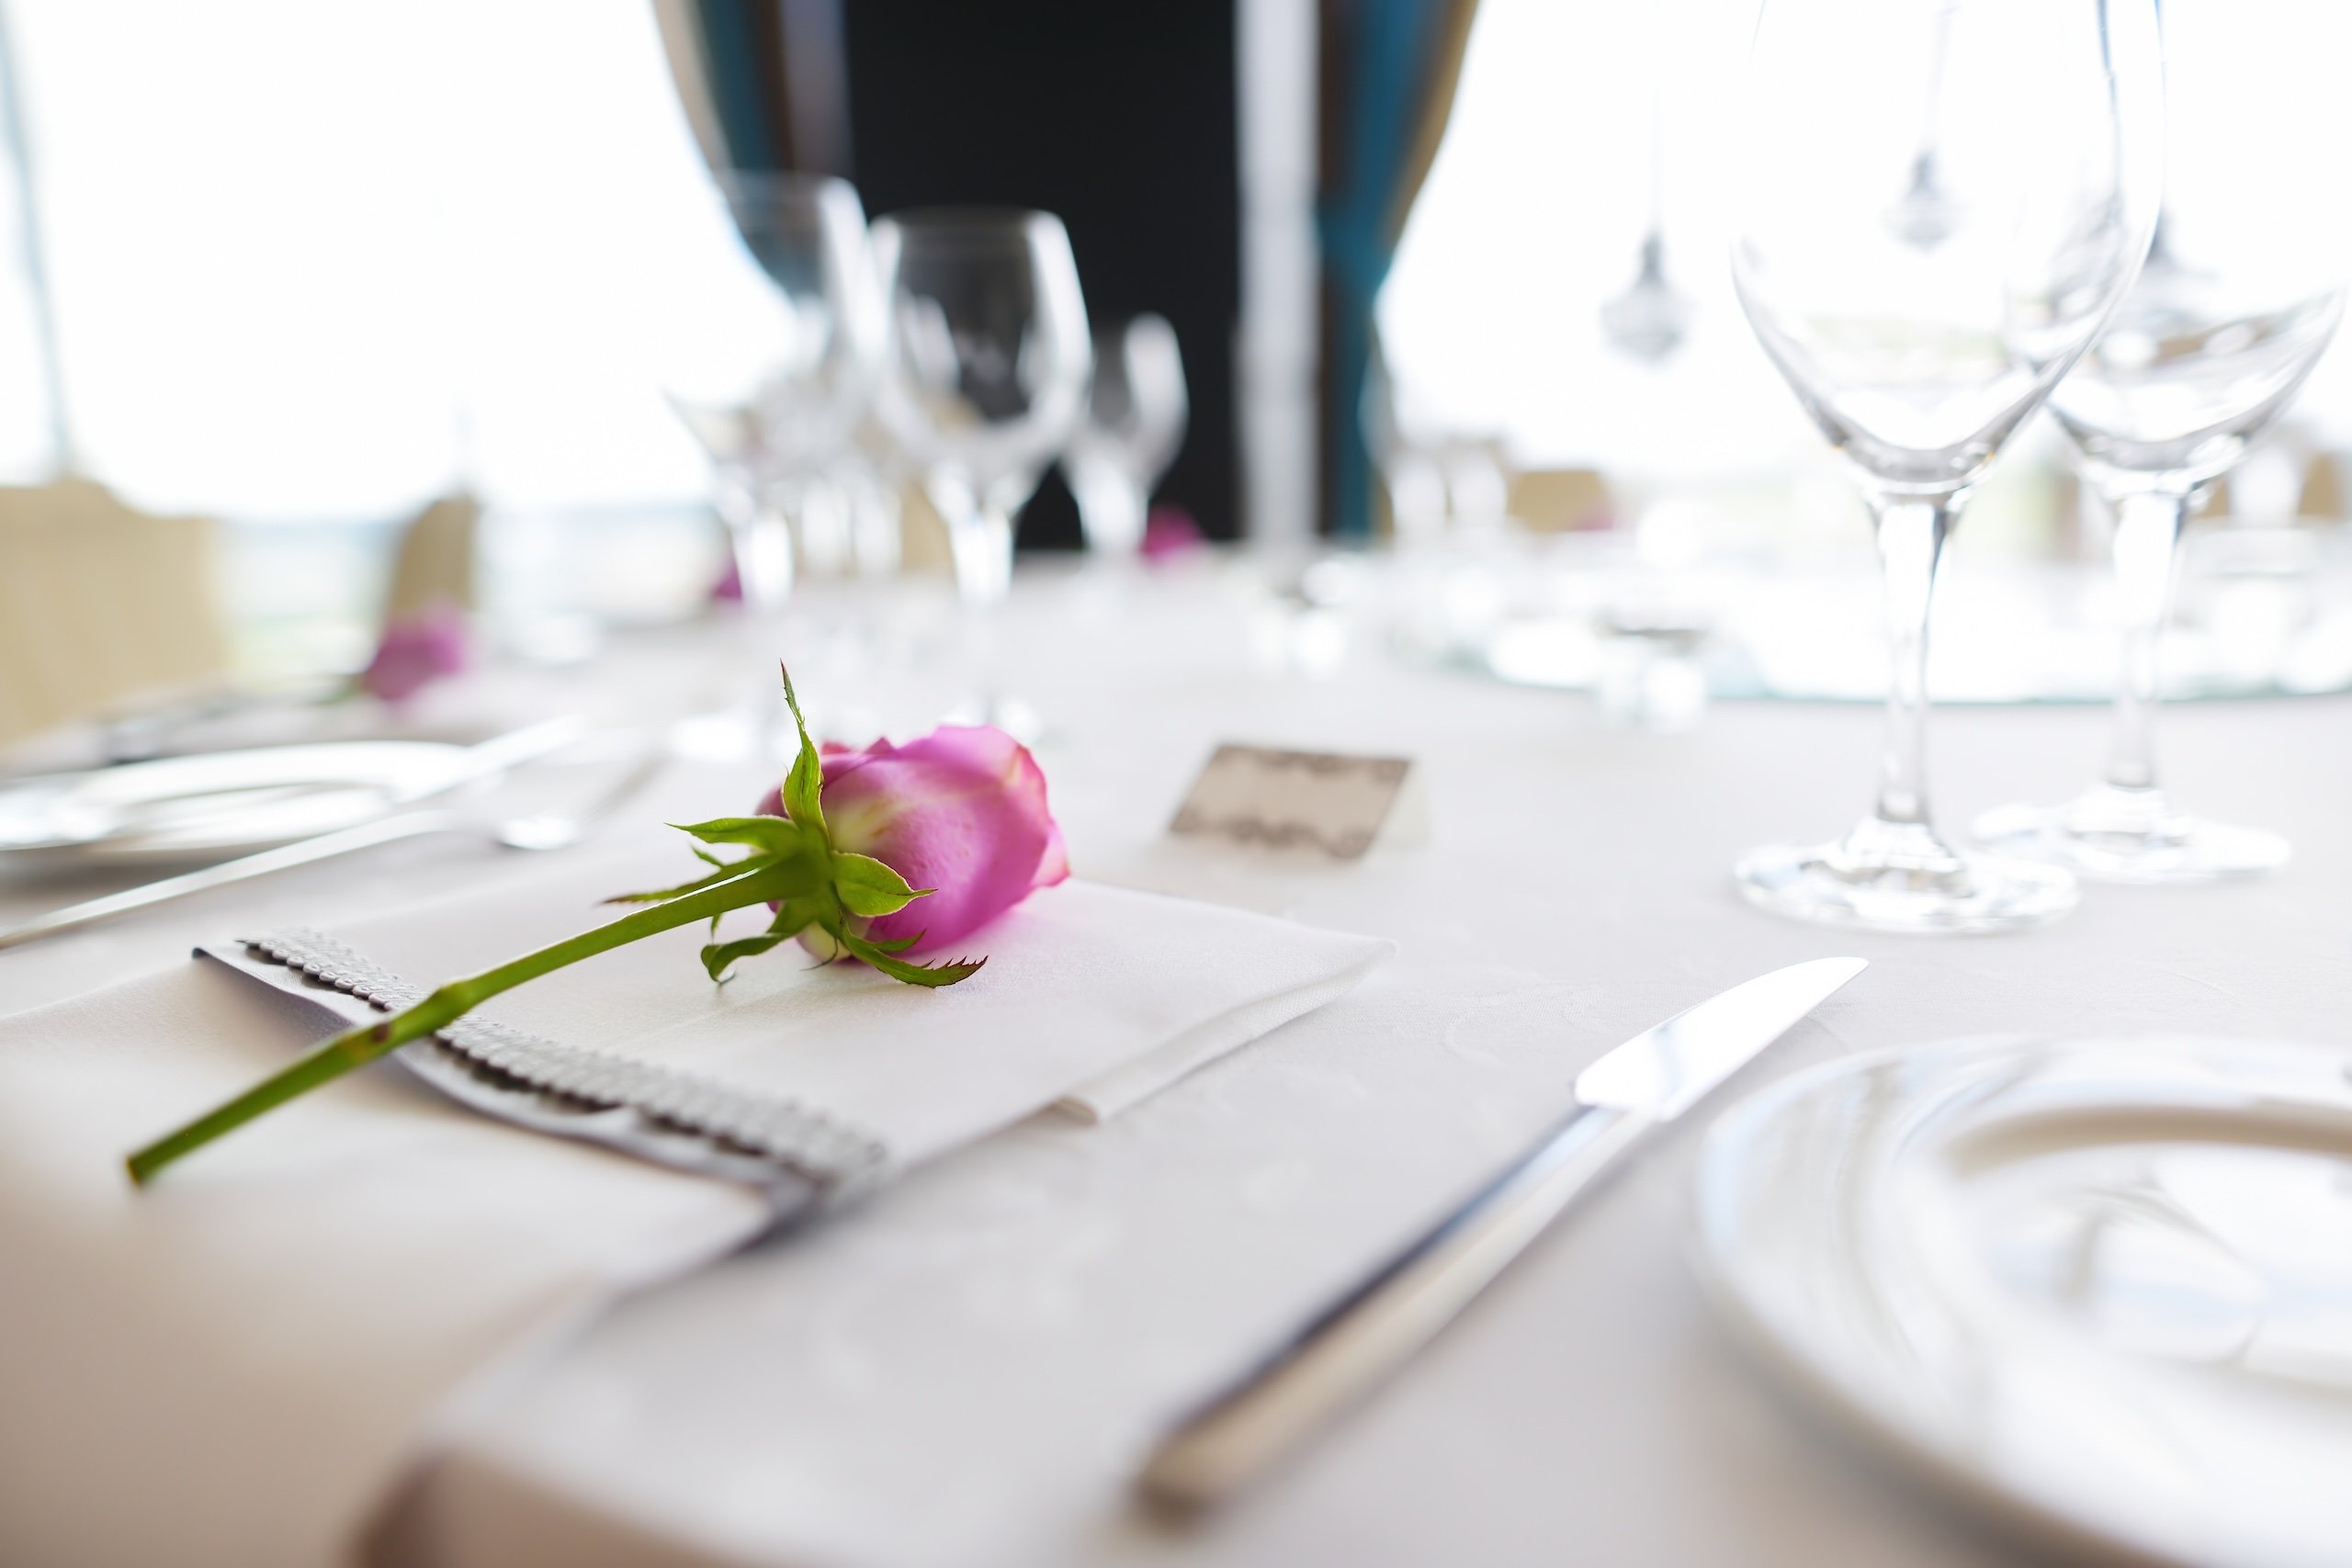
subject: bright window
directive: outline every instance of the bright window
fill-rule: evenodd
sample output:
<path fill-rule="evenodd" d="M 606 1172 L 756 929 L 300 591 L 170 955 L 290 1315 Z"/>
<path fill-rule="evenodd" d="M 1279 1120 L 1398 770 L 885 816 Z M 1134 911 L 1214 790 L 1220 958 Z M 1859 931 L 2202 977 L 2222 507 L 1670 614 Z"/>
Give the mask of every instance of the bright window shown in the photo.
<path fill-rule="evenodd" d="M 85 467 L 143 505 L 266 520 L 389 517 L 466 479 L 494 502 L 532 510 L 673 504 L 703 493 L 707 469 L 660 397 L 662 345 L 679 333 L 710 329 L 711 280 L 730 267 L 730 241 L 673 92 L 647 0 L 409 0 L 399 6 L 322 5 L 300 0 L 12 0 L 9 12 L 39 186 L 72 424 Z M 0 462 L 10 478 L 38 478 L 48 467 L 47 424 L 21 269 L 0 257 Z M 22 255 L 9 189 L 0 245 Z"/>
<path fill-rule="evenodd" d="M 1815 466 L 1821 444 L 1755 344 L 1730 288 L 1727 258 L 1734 203 L 1720 152 L 1738 132 L 1741 79 L 1757 0 L 1663 0 L 1640 6 L 1596 0 L 1481 0 L 1448 136 L 1409 222 L 1380 310 L 1384 341 L 1398 385 L 1430 425 L 1451 434 L 1505 435 L 1521 462 L 1705 478 Z M 1602 345 L 1600 307 L 1633 280 L 1649 209 L 1654 94 L 1663 81 L 1665 231 L 1668 276 L 1698 306 L 1689 339 L 1661 370 L 1625 362 Z M 2308 384 L 2297 416 L 2324 445 L 2352 445 L 2352 356 L 2338 341 Z M 2312 0 L 2312 50 L 2321 59 L 2352 59 L 2352 7 Z M 2312 200 L 2342 206 L 2341 145 L 2278 150 L 2311 163 Z M 2245 91 L 2271 91 L 2263 71 L 2249 68 Z"/>

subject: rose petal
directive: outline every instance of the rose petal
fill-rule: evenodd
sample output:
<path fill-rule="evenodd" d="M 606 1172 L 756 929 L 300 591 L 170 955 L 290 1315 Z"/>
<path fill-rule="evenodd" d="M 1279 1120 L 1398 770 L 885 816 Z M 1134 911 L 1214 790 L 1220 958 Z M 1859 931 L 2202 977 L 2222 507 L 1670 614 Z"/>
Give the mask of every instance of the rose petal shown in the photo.
<path fill-rule="evenodd" d="M 1012 907 L 1031 891 L 1060 882 L 1069 874 L 1066 846 L 1048 807 L 1045 777 L 1025 748 L 1000 730 L 986 728 L 944 727 L 901 748 L 879 739 L 862 752 L 837 750 L 825 757 L 824 808 L 835 847 L 878 858 L 927 894 L 894 915 L 863 922 L 866 935 L 888 942 L 920 935 L 919 951 L 958 940 Z M 782 814 L 781 787 L 769 791 L 757 808 L 763 814 Z"/>
<path fill-rule="evenodd" d="M 825 795 L 827 817 L 837 847 L 879 858 L 917 887 L 933 890 L 899 912 L 871 921 L 867 934 L 883 941 L 920 936 L 920 950 L 958 940 L 1007 910 L 1035 888 L 1067 876 L 1067 857 L 1048 809 L 1045 780 L 1027 750 L 1003 732 L 989 728 L 947 727 L 828 779 Z"/>

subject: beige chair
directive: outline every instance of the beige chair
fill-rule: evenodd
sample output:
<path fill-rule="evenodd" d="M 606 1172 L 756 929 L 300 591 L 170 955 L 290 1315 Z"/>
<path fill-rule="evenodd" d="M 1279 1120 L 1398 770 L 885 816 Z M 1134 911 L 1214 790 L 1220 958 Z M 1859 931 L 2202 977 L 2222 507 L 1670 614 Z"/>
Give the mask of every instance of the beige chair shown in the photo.
<path fill-rule="evenodd" d="M 1606 525 L 1616 513 L 1612 494 L 1601 474 L 1590 469 L 1525 470 L 1517 474 L 1511 481 L 1509 514 L 1537 532 L 1576 531 Z"/>
<path fill-rule="evenodd" d="M 92 479 L 67 478 L 42 487 L 0 489 L 0 745 L 74 721 L 93 719 L 218 690 L 226 683 L 231 652 L 219 585 L 220 526 L 209 519 L 157 516 L 133 509 Z"/>
<path fill-rule="evenodd" d="M 477 608 L 476 545 L 482 507 L 471 495 L 460 492 L 434 502 L 405 526 L 398 547 L 384 612 L 387 624 L 437 608 L 448 607 L 469 612 Z"/>

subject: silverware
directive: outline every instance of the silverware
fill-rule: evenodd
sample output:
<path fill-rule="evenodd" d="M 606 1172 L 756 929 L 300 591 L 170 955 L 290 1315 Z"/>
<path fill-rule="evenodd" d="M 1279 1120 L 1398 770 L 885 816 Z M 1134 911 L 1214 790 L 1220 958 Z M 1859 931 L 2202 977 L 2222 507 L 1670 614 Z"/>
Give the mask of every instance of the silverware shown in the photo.
<path fill-rule="evenodd" d="M 1311 1320 L 1265 1359 L 1171 1428 L 1136 1478 L 1137 1489 L 1150 1502 L 1189 1511 L 1220 1502 L 1293 1451 L 1328 1420 L 1403 1364 L 1448 1324 L 1584 1190 L 1645 1134 L 1675 1119 L 1867 966 L 1860 958 L 1836 956 L 1797 964 L 1744 982 L 1629 1040 L 1585 1068 L 1575 1082 L 1576 1109 L 1514 1165 Z"/>
<path fill-rule="evenodd" d="M 172 754 L 175 739 L 182 730 L 210 721 L 263 713 L 322 708 L 348 690 L 347 676 L 257 689 L 232 689 L 208 692 L 105 717 L 98 726 L 98 750 L 103 765 L 112 766 L 153 760 Z"/>
<path fill-rule="evenodd" d="M 0 951 L 181 897 L 402 839 L 473 826 L 473 819 L 459 812 L 438 809 L 402 813 L 215 864 L 53 910 L 10 928 L 0 929 Z M 564 717 L 537 723 L 469 747 L 456 770 L 414 801 L 443 794 L 494 775 L 568 745 L 582 732 L 578 719 Z M 553 843 L 511 842 L 516 848 L 561 847 Z"/>

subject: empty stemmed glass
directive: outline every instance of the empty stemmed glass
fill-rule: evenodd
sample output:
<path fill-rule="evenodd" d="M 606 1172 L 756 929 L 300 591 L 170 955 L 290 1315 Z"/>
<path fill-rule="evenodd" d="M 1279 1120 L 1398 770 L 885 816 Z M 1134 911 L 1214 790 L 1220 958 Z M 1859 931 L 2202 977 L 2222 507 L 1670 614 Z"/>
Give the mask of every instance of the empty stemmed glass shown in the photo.
<path fill-rule="evenodd" d="M 1164 317 L 1148 314 L 1102 324 L 1095 334 L 1093 372 L 1083 412 L 1062 458 L 1090 550 L 1114 559 L 1136 558 L 1143 545 L 1150 491 L 1181 448 L 1188 414 L 1187 391 L 1176 333 Z"/>
<path fill-rule="evenodd" d="M 1801 918 L 1899 931 L 2002 931 L 2054 919 L 2077 900 L 2073 878 L 2060 868 L 1962 855 L 1933 829 L 1925 782 L 1926 652 L 1933 582 L 1948 531 L 1994 454 L 2086 350 L 2136 276 L 2153 228 L 2160 186 L 2162 66 L 2154 0 L 1767 0 L 1756 34 L 1739 144 L 1747 207 L 1734 247 L 1734 284 L 1759 342 L 1821 432 L 1849 462 L 1871 511 L 1885 581 L 1891 644 L 1890 730 L 1873 811 L 1842 840 L 1752 851 L 1735 872 L 1751 901 Z M 1917 89 L 1934 69 L 1939 85 L 1935 168 L 1951 227 L 1931 244 L 1890 227 L 1884 214 L 1912 182 Z"/>
<path fill-rule="evenodd" d="M 2336 87 L 2318 73 L 2325 52 L 2305 47 L 2305 7 L 2272 0 L 2166 0 L 2168 165 L 2163 225 L 2142 276 L 2096 345 L 2051 398 L 2051 407 L 2074 444 L 2080 472 L 2101 493 L 2113 517 L 2112 552 L 2123 631 L 2113 737 L 2102 781 L 2071 802 L 2053 807 L 2011 807 L 1979 819 L 1974 836 L 2000 851 L 2045 858 L 2095 878 L 2139 883 L 2194 882 L 2267 870 L 2288 858 L 2288 843 L 2275 833 L 2205 821 L 2179 809 L 2157 785 L 2152 732 L 2159 693 L 2159 640 L 2168 608 L 2177 536 L 2195 493 L 2233 467 L 2290 401 L 2330 340 L 2346 301 L 2341 221 L 2331 202 L 2314 200 L 2302 150 L 2327 145 Z"/>
<path fill-rule="evenodd" d="M 795 565 L 788 520 L 845 446 L 869 405 L 881 355 L 886 323 L 868 252 L 864 213 L 854 188 L 837 178 L 790 175 L 733 175 L 723 181 L 730 220 L 744 247 L 738 310 L 725 310 L 727 331 L 704 333 L 676 357 L 668 377 L 672 404 L 710 457 L 746 606 L 766 626 L 790 593 Z"/>
<path fill-rule="evenodd" d="M 981 684 L 978 717 L 1015 731 L 1034 727 L 1035 716 L 999 689 L 993 648 L 996 613 L 1011 588 L 1014 515 L 1031 496 L 1046 467 L 1062 451 L 1079 420 L 1092 358 L 1085 309 L 1067 234 L 1057 218 L 1041 211 L 939 209 L 896 214 L 874 224 L 874 254 L 888 297 L 892 333 L 877 411 L 913 464 L 930 501 L 947 525 L 956 581 L 971 624 Z"/>

